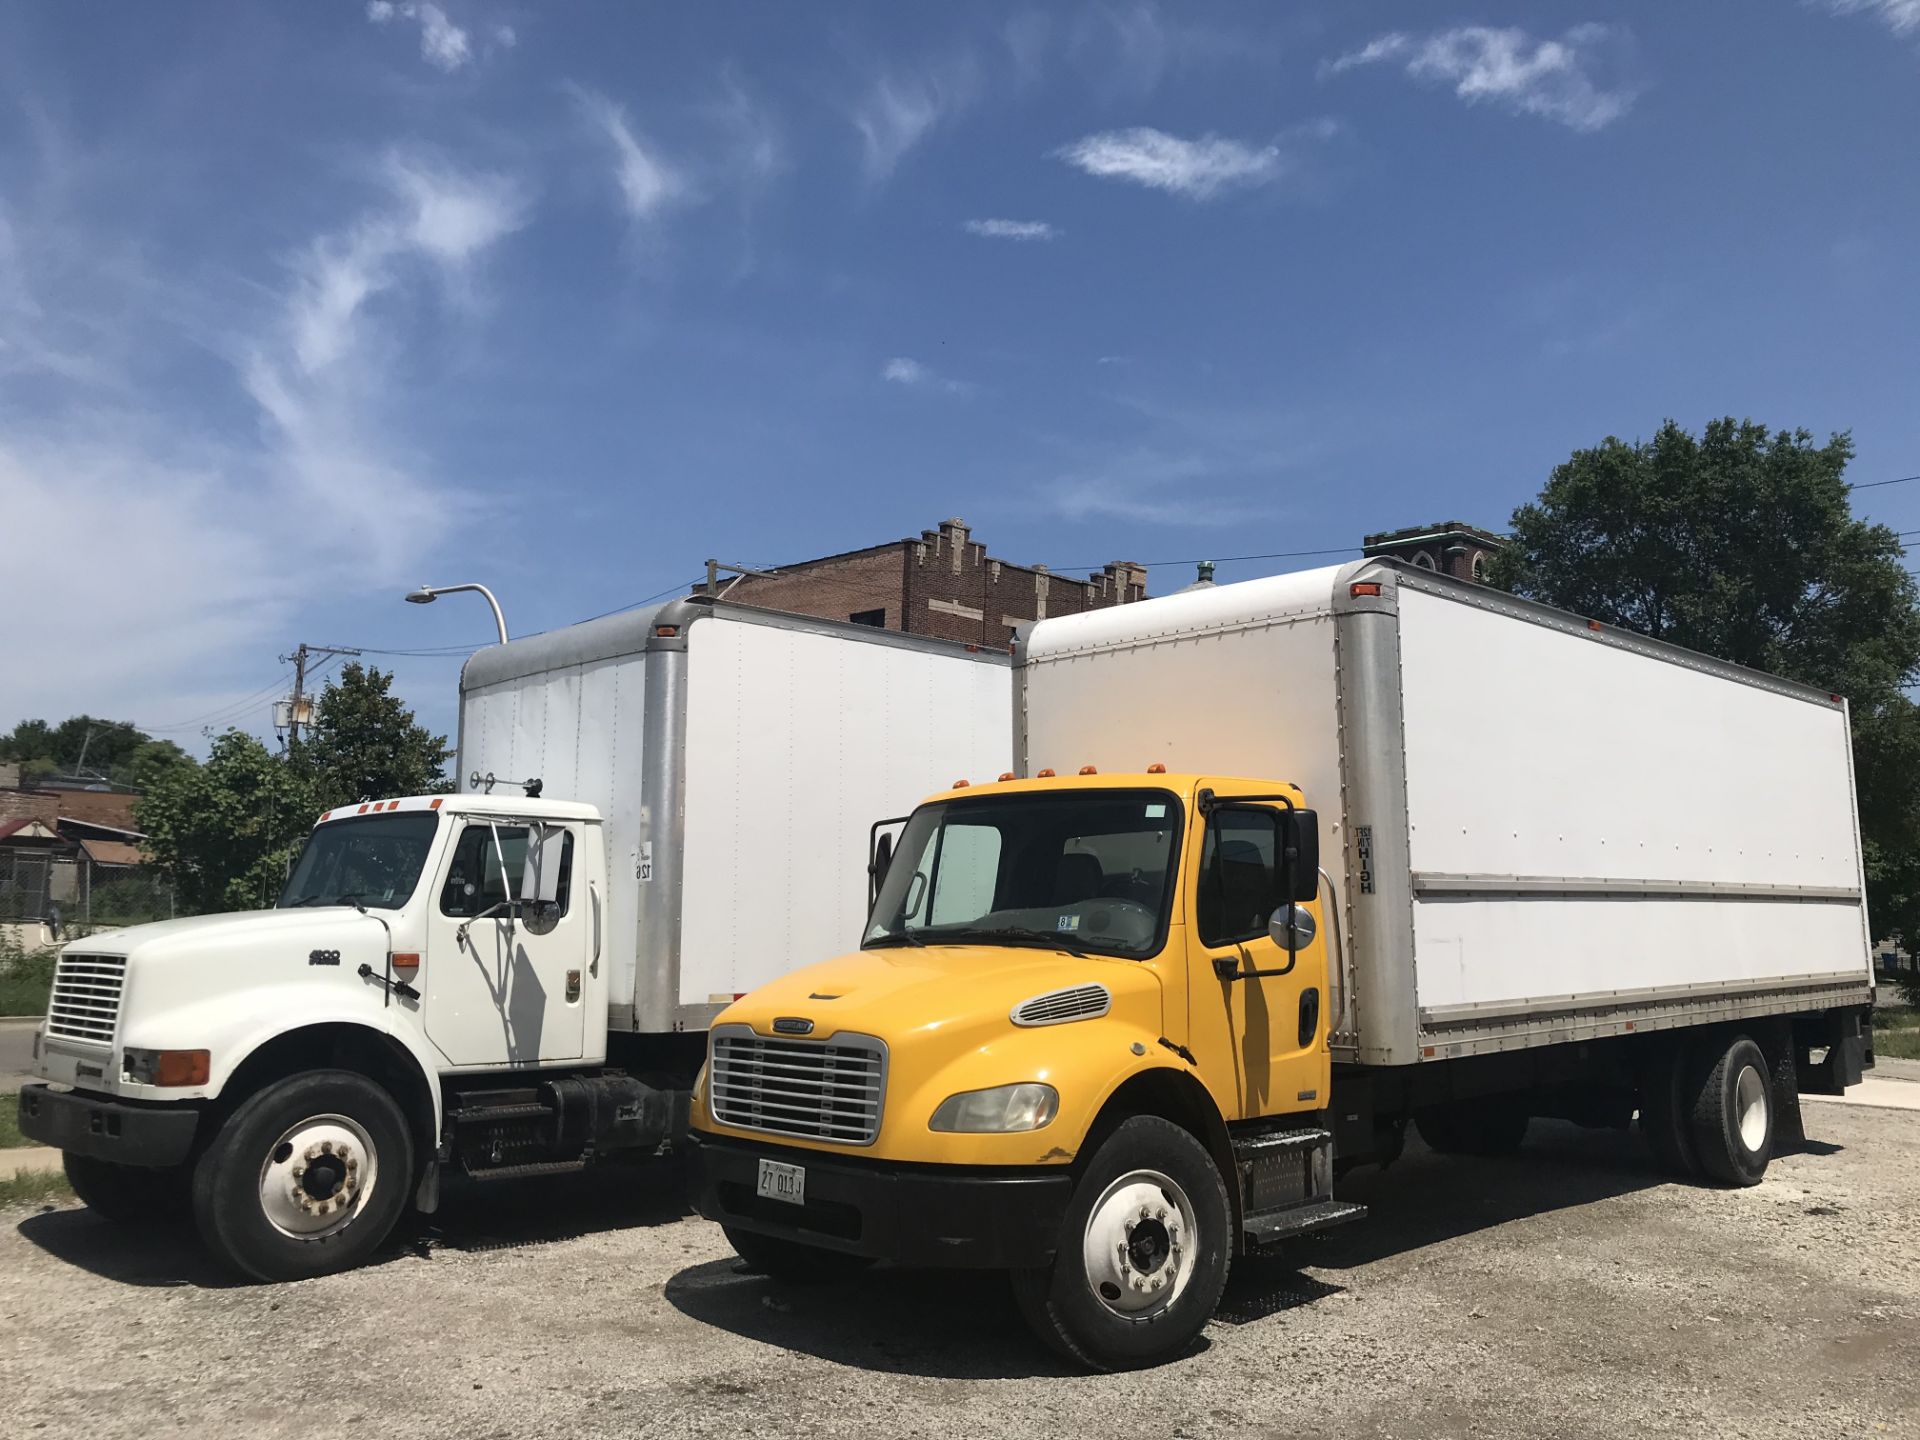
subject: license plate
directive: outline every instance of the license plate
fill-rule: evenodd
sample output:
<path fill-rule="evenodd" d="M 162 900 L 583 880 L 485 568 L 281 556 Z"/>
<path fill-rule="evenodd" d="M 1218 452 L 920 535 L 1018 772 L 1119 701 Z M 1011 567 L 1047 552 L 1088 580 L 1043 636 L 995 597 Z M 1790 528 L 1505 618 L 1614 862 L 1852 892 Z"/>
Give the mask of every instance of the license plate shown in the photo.
<path fill-rule="evenodd" d="M 760 1159 L 758 1163 L 757 1194 L 762 1197 L 799 1205 L 805 1204 L 805 1167 Z"/>

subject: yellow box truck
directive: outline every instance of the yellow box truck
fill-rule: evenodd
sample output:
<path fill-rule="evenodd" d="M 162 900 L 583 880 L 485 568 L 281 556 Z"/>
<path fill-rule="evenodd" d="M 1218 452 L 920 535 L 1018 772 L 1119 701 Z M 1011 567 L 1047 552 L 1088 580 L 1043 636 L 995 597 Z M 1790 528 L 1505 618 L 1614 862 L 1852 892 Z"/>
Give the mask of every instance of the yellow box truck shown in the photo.
<path fill-rule="evenodd" d="M 1396 1157 L 1410 1123 L 1436 1151 L 1512 1151 L 1537 1115 L 1642 1129 L 1674 1171 L 1728 1186 L 1757 1183 L 1776 1147 L 1798 1139 L 1801 1090 L 1841 1091 L 1868 1064 L 1869 947 L 1844 701 L 1469 584 L 1384 562 L 1361 562 L 1037 623 L 1016 652 L 1016 774 L 969 778 L 873 833 L 873 903 L 860 950 L 764 984 L 717 1016 L 693 1099 L 695 1201 L 752 1264 L 777 1275 L 822 1275 L 875 1261 L 1005 1269 L 1036 1332 L 1093 1367 L 1141 1366 L 1181 1353 L 1213 1313 L 1236 1255 L 1361 1216 L 1333 1193 L 1338 1171 Z"/>

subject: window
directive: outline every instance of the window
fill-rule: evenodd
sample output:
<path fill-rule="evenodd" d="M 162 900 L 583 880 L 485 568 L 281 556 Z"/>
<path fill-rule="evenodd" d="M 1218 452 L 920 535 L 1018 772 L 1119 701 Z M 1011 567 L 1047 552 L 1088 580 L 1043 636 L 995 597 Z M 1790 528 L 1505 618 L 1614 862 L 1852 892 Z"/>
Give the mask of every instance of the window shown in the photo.
<path fill-rule="evenodd" d="M 372 909 L 399 909 L 412 896 L 431 849 L 441 819 L 436 813 L 416 811 L 379 816 L 359 816 L 323 823 L 313 830 L 277 903 L 280 908 L 358 903 Z"/>
<path fill-rule="evenodd" d="M 1471 566 L 1471 576 L 1474 581 L 1484 583 L 1486 570 L 1486 562 L 1484 553 L 1476 552 L 1473 558 Z"/>
<path fill-rule="evenodd" d="M 849 615 L 849 621 L 854 624 L 863 625 L 878 628 L 885 628 L 886 620 L 886 610 L 881 608 L 855 612 Z"/>
<path fill-rule="evenodd" d="M 1155 953 L 1164 940 L 1182 807 L 1166 792 L 1116 790 L 961 799 L 924 806 L 908 820 L 877 896 L 867 936 L 867 944 L 1021 943 L 1137 957 Z"/>
<path fill-rule="evenodd" d="M 1434 561 L 1429 553 L 1422 551 L 1416 553 L 1413 560 L 1415 566 L 1432 572 L 1437 568 Z"/>
<path fill-rule="evenodd" d="M 1276 901 L 1275 859 L 1279 824 L 1278 812 L 1226 809 L 1216 812 L 1208 826 L 1203 844 L 1196 907 L 1196 930 L 1203 945 L 1214 946 L 1249 941 L 1264 935 Z"/>
<path fill-rule="evenodd" d="M 517 897 L 528 850 L 528 829 L 523 826 L 498 826 L 499 846 L 496 852 L 493 826 L 469 823 L 458 840 L 441 897 L 441 912 L 449 917 L 471 918 Z M 563 830 L 559 842 L 559 870 L 556 906 L 550 920 L 556 921 L 569 911 L 573 834 Z M 502 855 L 506 865 L 505 876 L 501 871 Z"/>

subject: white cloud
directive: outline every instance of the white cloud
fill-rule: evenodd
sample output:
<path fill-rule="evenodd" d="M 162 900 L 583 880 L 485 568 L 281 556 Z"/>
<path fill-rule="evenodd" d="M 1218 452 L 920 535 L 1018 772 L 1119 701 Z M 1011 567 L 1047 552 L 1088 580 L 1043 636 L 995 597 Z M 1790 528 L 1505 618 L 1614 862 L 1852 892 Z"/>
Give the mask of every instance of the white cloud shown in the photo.
<path fill-rule="evenodd" d="M 1091 176 L 1121 180 L 1199 200 L 1209 200 L 1230 190 L 1264 186 L 1298 169 L 1303 142 L 1325 142 L 1339 131 L 1333 121 L 1321 120 L 1289 130 L 1268 144 L 1253 144 L 1209 134 L 1189 141 L 1148 127 L 1092 134 L 1053 153 Z"/>
<path fill-rule="evenodd" d="M 458 510 L 488 498 L 465 493 L 457 507 L 409 436 L 411 403 L 395 372 L 415 337 L 416 290 L 467 290 L 479 262 L 523 221 L 515 185 L 416 155 L 395 157 L 373 171 L 374 198 L 356 215 L 287 256 L 285 281 L 156 275 L 126 264 L 117 231 L 91 226 L 100 198 L 63 176 L 41 186 L 52 197 L 6 225 L 0 255 L 0 407 L 10 418 L 0 437 L 0 496 L 20 533 L 83 535 L 86 567 L 115 581 L 61 595 L 58 615 L 18 627 L 0 683 L 0 724 L 25 714 L 88 709 L 158 726 L 212 713 L 260 689 L 291 615 L 317 597 L 412 582 Z M 60 351 L 91 336 L 120 337 L 120 348 L 100 345 L 98 370 L 85 374 L 57 364 Z M 249 727 L 264 721 L 263 702 L 233 711 Z M 256 424 L 234 424 L 236 399 Z"/>
<path fill-rule="evenodd" d="M 893 357 L 886 362 L 881 373 L 883 380 L 910 388 L 937 391 L 952 394 L 969 394 L 973 388 L 969 383 L 942 376 L 921 362 L 907 357 Z"/>
<path fill-rule="evenodd" d="M 1056 239 L 1060 232 L 1051 223 L 1040 221 L 1021 221 L 1005 219 L 971 219 L 964 222 L 964 230 L 979 237 L 1025 241 Z"/>
<path fill-rule="evenodd" d="M 1575 26 L 1557 40 L 1537 40 L 1517 27 L 1465 26 L 1417 38 L 1397 31 L 1381 36 L 1362 49 L 1323 64 L 1322 75 L 1336 75 L 1361 66 L 1385 62 L 1404 63 L 1405 73 L 1416 80 L 1451 85 L 1456 95 L 1470 103 L 1490 101 L 1517 112 L 1552 120 L 1580 132 L 1598 131 L 1627 113 L 1638 93 L 1628 84 L 1603 85 L 1593 74 L 1609 65 L 1626 40 L 1624 32 L 1601 24 Z M 1920 0 L 1897 0 L 1919 6 Z"/>
<path fill-rule="evenodd" d="M 1867 13 L 1876 16 L 1896 35 L 1903 37 L 1920 31 L 1920 0 L 1826 0 L 1826 8 L 1832 13 L 1839 16 Z"/>
<path fill-rule="evenodd" d="M 365 9 L 368 20 L 377 25 L 385 25 L 402 19 L 416 23 L 420 31 L 421 56 L 428 63 L 449 74 L 462 69 L 474 59 L 475 51 L 469 32 L 454 22 L 443 8 L 429 0 L 370 0 Z M 501 48 L 512 48 L 518 39 L 511 27 L 503 25 L 492 30 L 494 42 Z"/>
<path fill-rule="evenodd" d="M 651 221 L 673 205 L 689 198 L 687 185 L 681 176 L 646 145 L 630 126 L 624 108 L 599 92 L 575 86 L 572 91 L 577 109 L 613 148 L 615 180 L 626 212 L 636 222 Z"/>
<path fill-rule="evenodd" d="M 850 113 L 850 119 L 861 140 L 863 167 L 869 181 L 879 181 L 889 177 L 904 157 L 939 124 L 969 106 L 978 88 L 974 63 L 970 55 L 962 55 L 947 64 L 908 74 L 889 73 L 877 79 Z"/>

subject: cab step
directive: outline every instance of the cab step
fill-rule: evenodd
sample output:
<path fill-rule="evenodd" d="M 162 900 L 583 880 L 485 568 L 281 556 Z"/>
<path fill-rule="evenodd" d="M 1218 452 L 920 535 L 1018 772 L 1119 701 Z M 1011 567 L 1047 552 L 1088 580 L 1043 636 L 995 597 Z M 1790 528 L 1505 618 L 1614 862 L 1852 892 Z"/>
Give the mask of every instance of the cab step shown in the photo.
<path fill-rule="evenodd" d="M 458 1108 L 448 1112 L 448 1119 L 458 1125 L 485 1124 L 552 1115 L 552 1108 L 541 1102 L 493 1104 Z"/>
<path fill-rule="evenodd" d="M 1252 1251 L 1297 1236 L 1316 1232 L 1362 1218 L 1367 1214 L 1366 1206 L 1330 1197 L 1244 1217 L 1243 1230 L 1245 1249 Z"/>
<path fill-rule="evenodd" d="M 491 1182 L 551 1176 L 582 1171 L 588 1167 L 588 1160 L 583 1157 L 575 1159 L 467 1169 L 464 1173 L 474 1182 Z"/>
<path fill-rule="evenodd" d="M 1332 1131 L 1315 1126 L 1295 1129 L 1274 1130 L 1234 1136 L 1232 1145 L 1237 1160 L 1254 1161 L 1289 1153 L 1306 1152 L 1332 1144 Z"/>

